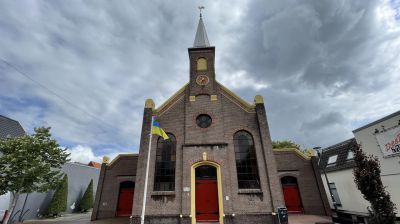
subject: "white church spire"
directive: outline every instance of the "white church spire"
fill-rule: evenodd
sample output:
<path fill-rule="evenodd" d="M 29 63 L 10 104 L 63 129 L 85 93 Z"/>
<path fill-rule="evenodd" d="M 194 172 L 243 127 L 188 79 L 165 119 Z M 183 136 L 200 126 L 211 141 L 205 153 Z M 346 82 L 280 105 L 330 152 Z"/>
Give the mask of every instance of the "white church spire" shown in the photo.
<path fill-rule="evenodd" d="M 195 38 L 193 46 L 194 48 L 209 47 L 210 47 L 210 45 L 205 28 L 202 18 L 202 14 L 201 12 L 203 8 L 204 10 L 204 6 L 199 6 L 200 13 L 200 17 L 199 21 Z"/>

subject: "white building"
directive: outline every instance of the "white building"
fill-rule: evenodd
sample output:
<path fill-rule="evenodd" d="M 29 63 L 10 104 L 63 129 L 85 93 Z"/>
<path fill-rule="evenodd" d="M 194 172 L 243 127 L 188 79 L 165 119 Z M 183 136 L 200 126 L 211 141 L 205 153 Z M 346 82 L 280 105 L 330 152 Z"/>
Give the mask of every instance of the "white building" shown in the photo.
<path fill-rule="evenodd" d="M 363 221 L 363 217 L 369 216 L 367 208 L 371 204 L 363 198 L 354 181 L 353 170 L 354 165 L 353 154 L 350 150 L 355 141 L 360 144 L 364 152 L 368 155 L 373 155 L 379 158 L 381 166 L 381 176 L 383 184 L 387 186 L 387 190 L 390 194 L 392 200 L 400 210 L 400 111 L 392 114 L 357 129 L 352 132 L 356 137 L 323 149 L 321 158 L 320 167 L 326 171 L 330 189 L 329 188 L 325 177 L 322 171 L 322 176 L 327 193 L 330 191 L 334 198 L 329 197 L 331 207 L 334 211 L 335 207 L 332 202 L 334 199 L 337 211 L 337 216 L 341 219 L 341 223 L 350 223 Z M 400 220 L 400 215 L 397 214 L 398 220 Z"/>

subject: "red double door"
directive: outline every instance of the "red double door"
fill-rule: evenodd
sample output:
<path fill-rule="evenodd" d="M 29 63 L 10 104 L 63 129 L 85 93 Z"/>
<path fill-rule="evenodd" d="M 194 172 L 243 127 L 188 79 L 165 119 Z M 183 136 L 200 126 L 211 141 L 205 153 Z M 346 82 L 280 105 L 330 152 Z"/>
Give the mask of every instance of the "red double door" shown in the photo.
<path fill-rule="evenodd" d="M 283 191 L 285 203 L 286 206 L 288 211 L 291 212 L 303 212 L 303 210 L 300 195 L 299 190 L 297 185 L 283 185 Z"/>
<path fill-rule="evenodd" d="M 218 193 L 217 180 L 196 180 L 195 192 L 196 210 L 196 222 L 219 222 L 219 214 Z"/>
<path fill-rule="evenodd" d="M 117 211 L 116 215 L 119 216 L 130 216 L 132 213 L 132 209 L 134 193 L 134 187 L 125 187 L 127 188 L 122 187 L 120 188 L 119 197 Z"/>

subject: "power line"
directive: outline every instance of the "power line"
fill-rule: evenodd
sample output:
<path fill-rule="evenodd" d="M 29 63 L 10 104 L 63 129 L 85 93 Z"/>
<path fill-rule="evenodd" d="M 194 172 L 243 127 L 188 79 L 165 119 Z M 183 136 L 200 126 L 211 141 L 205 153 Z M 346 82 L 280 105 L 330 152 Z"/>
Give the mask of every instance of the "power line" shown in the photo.
<path fill-rule="evenodd" d="M 119 129 L 112 125 L 107 123 L 93 114 L 81 108 L 70 101 L 64 97 L 58 94 L 49 88 L 37 81 L 32 78 L 26 73 L 21 70 L 17 67 L 13 65 L 13 64 L 2 58 L 0 58 L 0 60 L 8 66 L 10 67 L 18 73 L 31 81 L 44 89 L 55 96 L 60 99 L 77 109 L 89 116 L 97 120 L 106 125 L 115 129 L 119 130 Z"/>

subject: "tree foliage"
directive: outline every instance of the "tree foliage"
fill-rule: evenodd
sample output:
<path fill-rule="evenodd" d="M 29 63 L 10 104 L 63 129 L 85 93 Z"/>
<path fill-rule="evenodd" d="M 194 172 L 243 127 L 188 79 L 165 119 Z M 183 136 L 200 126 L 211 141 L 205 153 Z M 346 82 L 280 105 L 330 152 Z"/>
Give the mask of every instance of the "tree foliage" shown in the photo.
<path fill-rule="evenodd" d="M 61 149 L 55 139 L 51 139 L 50 128 L 35 128 L 35 133 L 31 135 L 26 135 L 18 137 L 2 139 L 0 141 L 0 170 L 0 195 L 9 192 L 16 194 L 35 192 L 45 192 L 50 189 L 54 189 L 58 184 L 63 174 L 60 169 L 63 164 L 68 161 L 67 157 L 69 156 L 65 149 Z"/>
<path fill-rule="evenodd" d="M 300 150 L 300 145 L 297 144 L 289 140 L 286 140 L 282 141 L 272 141 L 272 144 L 273 148 L 277 149 L 288 148 L 295 148 L 299 150 Z"/>
<path fill-rule="evenodd" d="M 63 179 L 59 184 L 55 192 L 47 210 L 47 214 L 50 216 L 56 216 L 60 215 L 61 212 L 65 212 L 67 208 L 68 188 L 68 178 L 65 174 Z"/>
<path fill-rule="evenodd" d="M 396 217 L 396 209 L 395 205 L 391 200 L 390 194 L 386 191 L 386 187 L 383 185 L 380 174 L 381 174 L 380 165 L 378 158 L 374 156 L 370 155 L 366 155 L 358 144 L 355 144 L 353 148 L 354 154 L 355 154 L 354 159 L 356 166 L 353 171 L 354 175 L 354 180 L 358 188 L 361 192 L 366 200 L 370 202 L 371 205 L 368 209 L 370 214 L 370 218 L 369 223 L 374 224 L 394 224 Z"/>
<path fill-rule="evenodd" d="M 93 180 L 91 180 L 80 202 L 80 204 L 79 206 L 81 211 L 85 212 L 92 208 L 93 208 Z"/>
<path fill-rule="evenodd" d="M 34 129 L 34 134 L 30 135 L 26 135 L 10 138 L 0 139 L 0 195 L 11 192 L 13 199 L 9 208 L 9 214 L 12 214 L 18 200 L 19 194 L 35 192 L 45 192 L 56 187 L 59 183 L 62 176 L 61 168 L 64 163 L 68 161 L 68 154 L 65 149 L 60 148 L 56 140 L 51 139 L 50 128 L 41 127 Z M 5 217 L 5 224 L 9 221 L 10 216 Z"/>

